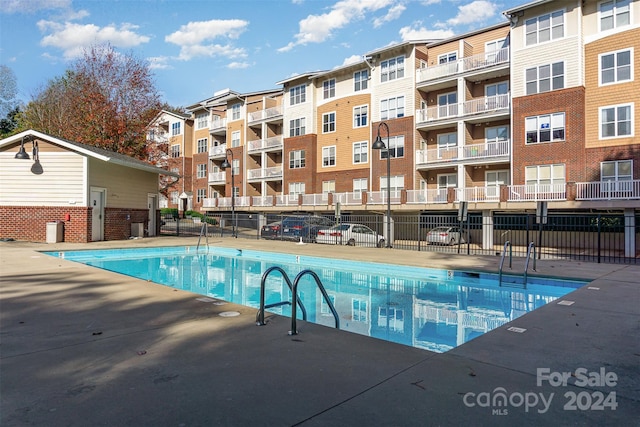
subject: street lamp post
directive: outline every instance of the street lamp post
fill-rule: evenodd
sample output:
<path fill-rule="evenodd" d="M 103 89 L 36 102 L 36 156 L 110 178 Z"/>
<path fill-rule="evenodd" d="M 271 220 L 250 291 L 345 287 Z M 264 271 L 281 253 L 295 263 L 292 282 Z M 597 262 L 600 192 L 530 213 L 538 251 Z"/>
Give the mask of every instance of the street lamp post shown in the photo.
<path fill-rule="evenodd" d="M 376 139 L 372 145 L 372 149 L 377 150 L 386 150 L 387 154 L 387 211 L 386 216 L 387 226 L 386 247 L 391 249 L 391 204 L 390 200 L 391 196 L 390 179 L 390 151 L 389 146 L 390 134 L 388 125 L 384 122 L 381 122 L 378 126 Z M 386 130 L 387 134 L 387 144 L 384 143 L 380 135 L 380 128 L 384 126 Z"/>
<path fill-rule="evenodd" d="M 227 149 L 225 158 L 223 162 L 220 167 L 221 169 L 225 170 L 229 168 L 231 169 L 231 179 L 232 191 L 231 196 L 232 218 L 232 236 L 237 238 L 237 218 L 235 214 L 235 186 L 233 166 L 234 158 L 233 153 L 231 149 Z M 229 163 L 228 158 L 229 154 L 231 157 L 231 163 Z"/>

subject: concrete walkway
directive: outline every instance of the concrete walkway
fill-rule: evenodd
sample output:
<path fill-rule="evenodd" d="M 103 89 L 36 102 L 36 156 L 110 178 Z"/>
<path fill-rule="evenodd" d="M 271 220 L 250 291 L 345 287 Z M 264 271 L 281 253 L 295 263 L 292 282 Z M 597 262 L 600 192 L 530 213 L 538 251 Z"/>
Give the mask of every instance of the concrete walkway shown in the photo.
<path fill-rule="evenodd" d="M 40 254 L 40 250 L 67 250 L 149 246 L 195 245 L 198 240 L 167 237 L 88 244 L 38 244 L 22 242 L 0 242 L 0 425 L 5 426 L 385 426 L 640 425 L 640 266 L 538 260 L 537 274 L 593 280 L 589 285 L 451 351 L 439 354 L 299 321 L 300 335 L 288 336 L 289 318 L 271 315 L 267 326 L 255 327 L 255 309 L 232 304 L 216 305 L 197 300 L 198 295 Z M 500 257 L 477 257 L 383 249 L 340 247 L 225 238 L 209 240 L 213 245 L 440 268 L 497 271 Z M 513 259 L 515 273 L 523 269 L 522 260 Z M 239 317 L 222 317 L 220 312 L 239 311 Z M 508 331 L 512 326 L 526 330 L 520 333 Z"/>

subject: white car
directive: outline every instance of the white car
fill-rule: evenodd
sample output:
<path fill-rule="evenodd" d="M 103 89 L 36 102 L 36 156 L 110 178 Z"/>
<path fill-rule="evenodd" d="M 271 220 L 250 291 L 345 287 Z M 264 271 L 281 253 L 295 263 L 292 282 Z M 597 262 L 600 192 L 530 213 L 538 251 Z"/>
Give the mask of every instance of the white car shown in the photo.
<path fill-rule="evenodd" d="M 371 247 L 385 247 L 385 242 L 384 237 L 380 235 L 370 228 L 364 225 L 348 223 L 342 223 L 328 229 L 323 229 L 318 231 L 316 241 L 317 243 L 350 245 L 351 246 L 359 245 Z"/>
<path fill-rule="evenodd" d="M 427 243 L 433 244 L 454 245 L 460 243 L 462 244 L 466 243 L 464 237 L 460 231 L 459 227 L 441 226 L 442 227 L 437 227 L 431 230 L 427 233 L 426 238 Z"/>

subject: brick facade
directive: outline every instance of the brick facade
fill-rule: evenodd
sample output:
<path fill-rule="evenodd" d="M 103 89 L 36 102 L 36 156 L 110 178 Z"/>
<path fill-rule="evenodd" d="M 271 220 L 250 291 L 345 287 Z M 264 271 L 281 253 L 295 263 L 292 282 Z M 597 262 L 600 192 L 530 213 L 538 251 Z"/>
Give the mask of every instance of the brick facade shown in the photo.
<path fill-rule="evenodd" d="M 45 242 L 47 222 L 64 221 L 64 241 L 72 243 L 86 243 L 90 241 L 91 235 L 91 208 L 85 207 L 54 207 L 32 206 L 0 206 L 0 237 L 36 242 Z M 68 213 L 70 220 L 65 220 Z"/>

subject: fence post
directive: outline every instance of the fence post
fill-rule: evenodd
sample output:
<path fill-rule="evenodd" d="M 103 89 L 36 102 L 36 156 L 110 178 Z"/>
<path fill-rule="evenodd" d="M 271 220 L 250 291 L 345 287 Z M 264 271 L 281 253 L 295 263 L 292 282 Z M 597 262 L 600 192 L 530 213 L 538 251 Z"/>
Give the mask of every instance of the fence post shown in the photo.
<path fill-rule="evenodd" d="M 599 213 L 597 218 L 597 222 L 598 230 L 597 235 L 598 239 L 597 244 L 597 263 L 601 263 L 601 214 Z"/>

